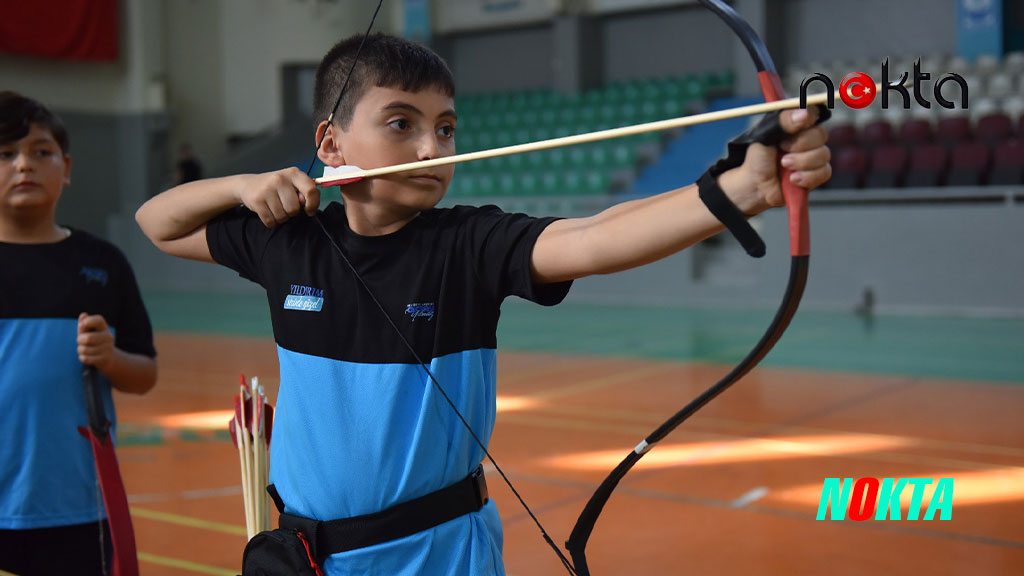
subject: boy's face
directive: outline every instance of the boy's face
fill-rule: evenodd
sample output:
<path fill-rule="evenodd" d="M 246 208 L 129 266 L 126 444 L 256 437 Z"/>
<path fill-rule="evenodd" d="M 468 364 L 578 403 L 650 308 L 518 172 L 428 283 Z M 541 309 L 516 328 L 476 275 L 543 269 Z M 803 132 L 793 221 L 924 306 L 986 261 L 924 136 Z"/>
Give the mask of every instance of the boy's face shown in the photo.
<path fill-rule="evenodd" d="M 455 155 L 455 132 L 456 118 L 453 99 L 438 90 L 431 88 L 418 92 L 408 92 L 392 88 L 374 87 L 369 89 L 357 103 L 350 125 L 338 136 L 342 163 L 368 169 Z M 455 167 L 448 165 L 432 168 L 395 174 L 371 179 L 366 187 L 372 201 L 397 208 L 417 211 L 431 208 L 441 200 L 452 178 Z"/>
<path fill-rule="evenodd" d="M 46 214 L 52 212 L 64 185 L 70 184 L 70 157 L 66 156 L 49 130 L 33 124 L 25 137 L 14 142 L 0 145 L 0 210 L 7 212 Z"/>

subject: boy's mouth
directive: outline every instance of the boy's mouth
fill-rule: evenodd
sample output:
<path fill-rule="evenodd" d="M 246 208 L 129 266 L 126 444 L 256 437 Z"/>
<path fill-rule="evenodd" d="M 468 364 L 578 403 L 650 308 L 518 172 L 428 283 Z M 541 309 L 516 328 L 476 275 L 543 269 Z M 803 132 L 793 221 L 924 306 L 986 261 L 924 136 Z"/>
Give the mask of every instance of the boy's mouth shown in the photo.
<path fill-rule="evenodd" d="M 412 180 L 420 182 L 435 182 L 439 183 L 442 181 L 440 177 L 434 174 L 428 173 L 419 173 L 417 174 L 412 174 L 408 177 Z"/>

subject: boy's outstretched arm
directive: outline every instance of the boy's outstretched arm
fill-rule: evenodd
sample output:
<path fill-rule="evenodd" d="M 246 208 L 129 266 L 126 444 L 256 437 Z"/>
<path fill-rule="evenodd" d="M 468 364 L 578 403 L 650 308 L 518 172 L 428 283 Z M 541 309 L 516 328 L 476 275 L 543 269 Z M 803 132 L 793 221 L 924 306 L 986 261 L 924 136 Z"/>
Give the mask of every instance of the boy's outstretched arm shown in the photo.
<path fill-rule="evenodd" d="M 272 228 L 303 211 L 312 216 L 320 205 L 319 189 L 305 173 L 295 167 L 262 174 L 247 174 L 190 182 L 171 189 L 147 201 L 136 213 L 136 220 L 145 234 L 161 251 L 175 256 L 209 262 L 213 262 L 206 238 L 206 224 L 220 214 L 238 205 L 244 205 L 257 214 L 268 228 Z"/>
<path fill-rule="evenodd" d="M 696 184 L 658 195 L 616 205 L 592 217 L 556 221 L 547 227 L 538 238 L 532 256 L 532 277 L 538 283 L 558 282 L 596 274 L 607 274 L 643 265 L 671 255 L 725 229 L 701 201 Z M 790 176 L 797 185 L 810 189 L 821 185 L 831 177 L 830 152 L 826 145 L 827 134 L 823 126 L 815 126 L 818 111 L 812 109 L 785 112 L 779 117 L 783 129 L 792 136 L 780 145 L 783 163 L 794 172 Z M 743 165 L 723 173 L 718 179 L 719 187 L 744 215 L 751 216 L 784 203 L 776 168 L 776 149 L 753 143 L 748 149 Z"/>

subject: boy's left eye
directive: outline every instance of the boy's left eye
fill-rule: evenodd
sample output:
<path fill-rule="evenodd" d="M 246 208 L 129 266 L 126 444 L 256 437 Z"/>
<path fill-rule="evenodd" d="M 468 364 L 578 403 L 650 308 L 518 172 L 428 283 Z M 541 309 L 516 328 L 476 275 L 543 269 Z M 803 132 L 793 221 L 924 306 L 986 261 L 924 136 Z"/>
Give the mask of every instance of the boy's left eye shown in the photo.
<path fill-rule="evenodd" d="M 455 127 L 450 125 L 446 125 L 439 128 L 438 131 L 439 134 L 446 138 L 450 138 L 454 137 L 455 131 Z"/>

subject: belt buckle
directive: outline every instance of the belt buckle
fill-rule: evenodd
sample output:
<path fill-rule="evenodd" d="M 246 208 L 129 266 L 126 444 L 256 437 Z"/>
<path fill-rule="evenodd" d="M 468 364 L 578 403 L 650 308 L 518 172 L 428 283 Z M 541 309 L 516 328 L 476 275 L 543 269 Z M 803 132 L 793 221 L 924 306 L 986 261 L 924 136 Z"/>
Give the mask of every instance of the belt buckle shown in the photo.
<path fill-rule="evenodd" d="M 481 465 L 471 474 L 475 494 L 480 502 L 480 507 L 487 504 L 489 500 L 489 495 L 487 487 L 486 480 L 482 465 Z"/>

